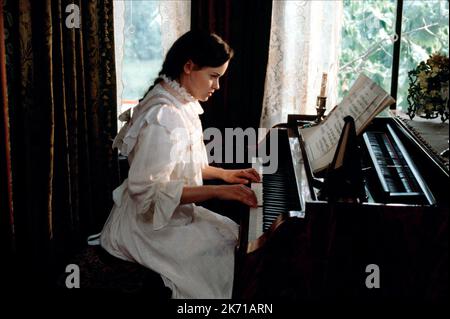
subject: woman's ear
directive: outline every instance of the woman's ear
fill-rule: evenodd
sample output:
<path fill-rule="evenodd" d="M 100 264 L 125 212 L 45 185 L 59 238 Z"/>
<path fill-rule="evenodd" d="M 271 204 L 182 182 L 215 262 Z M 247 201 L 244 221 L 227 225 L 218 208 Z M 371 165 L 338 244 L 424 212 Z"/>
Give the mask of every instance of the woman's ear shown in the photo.
<path fill-rule="evenodd" d="M 194 69 L 195 64 L 194 64 L 192 60 L 188 60 L 185 64 L 183 69 L 186 74 L 190 74 Z"/>

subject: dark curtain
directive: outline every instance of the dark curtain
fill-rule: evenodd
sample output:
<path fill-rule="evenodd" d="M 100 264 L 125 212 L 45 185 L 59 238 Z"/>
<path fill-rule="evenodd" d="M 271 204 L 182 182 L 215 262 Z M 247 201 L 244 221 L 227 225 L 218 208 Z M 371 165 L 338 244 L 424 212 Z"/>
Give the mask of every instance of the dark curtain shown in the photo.
<path fill-rule="evenodd" d="M 117 155 L 111 150 L 111 140 L 116 132 L 116 91 L 113 36 L 112 0 L 87 1 L 49 0 L 43 1 L 21 0 L 4 0 L 4 40 L 6 51 L 6 66 L 7 102 L 4 107 L 1 139 L 8 141 L 3 132 L 9 132 L 11 149 L 2 146 L 1 153 L 2 173 L 7 172 L 7 162 L 11 159 L 11 185 L 13 214 L 2 211 L 2 220 L 7 222 L 12 257 L 9 261 L 21 275 L 13 279 L 16 287 L 20 286 L 17 280 L 23 280 L 28 287 L 32 281 L 42 286 L 53 282 L 57 273 L 63 270 L 71 255 L 83 247 L 87 235 L 100 231 L 112 206 L 111 194 L 118 182 Z M 2 175 L 2 190 L 7 184 Z M 79 28 L 75 27 L 78 16 L 80 23 Z M 70 9 L 69 4 L 76 4 L 75 8 Z M 2 193 L 2 204 L 6 196 Z M 7 117 L 9 112 L 9 130 Z"/>
<path fill-rule="evenodd" d="M 13 248 L 12 245 L 13 241 L 12 234 L 12 226 L 13 222 L 11 219 L 13 216 L 12 206 L 11 169 L 9 129 L 9 115 L 8 108 L 6 79 L 5 56 L 3 17 L 3 1 L 0 0 L 0 66 L 1 88 L 0 95 L 2 103 L 2 110 L 0 113 L 0 248 L 3 253 L 4 251 L 4 258 L 7 259 L 11 258 Z"/>
<path fill-rule="evenodd" d="M 205 113 L 202 117 L 203 128 L 216 127 L 222 130 L 227 127 L 258 128 L 261 113 L 269 45 L 271 20 L 272 1 L 249 1 L 229 0 L 225 1 L 213 0 L 192 0 L 191 17 L 191 29 L 201 29 L 216 33 L 224 39 L 235 50 L 235 55 L 230 64 L 228 70 L 221 83 L 221 88 L 204 106 Z"/>

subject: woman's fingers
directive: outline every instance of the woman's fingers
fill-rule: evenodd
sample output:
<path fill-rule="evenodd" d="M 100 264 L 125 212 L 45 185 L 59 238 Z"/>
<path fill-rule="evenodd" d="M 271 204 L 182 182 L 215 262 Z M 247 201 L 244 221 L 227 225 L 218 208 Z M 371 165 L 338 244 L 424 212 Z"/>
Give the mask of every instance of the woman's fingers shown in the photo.
<path fill-rule="evenodd" d="M 260 182 L 260 177 L 256 170 L 252 168 L 244 170 L 242 172 L 246 178 L 250 179 L 253 182 Z"/>
<path fill-rule="evenodd" d="M 241 187 L 240 191 L 243 196 L 243 202 L 250 206 L 255 207 L 257 206 L 257 199 L 255 194 L 253 190 L 252 190 L 248 187 L 244 185 L 240 185 Z"/>
<path fill-rule="evenodd" d="M 218 198 L 226 200 L 236 200 L 241 202 L 252 207 L 257 207 L 257 200 L 256 195 L 252 189 L 244 185 L 240 184 L 236 184 L 234 185 L 228 185 L 220 186 L 220 192 Z"/>
<path fill-rule="evenodd" d="M 240 180 L 240 183 L 248 183 L 249 181 L 254 182 L 260 182 L 260 177 L 256 170 L 252 168 L 251 169 L 247 169 L 238 171 L 235 176 L 236 177 Z"/>
<path fill-rule="evenodd" d="M 249 171 L 248 172 L 252 178 L 252 181 L 256 182 L 260 182 L 261 180 L 259 173 L 254 169 L 252 168 L 247 170 Z"/>
<path fill-rule="evenodd" d="M 235 182 L 241 184 L 248 184 L 249 182 L 249 180 L 244 178 L 238 177 L 237 176 Z"/>
<path fill-rule="evenodd" d="M 248 168 L 250 169 L 234 170 L 228 170 L 227 173 L 227 177 L 224 178 L 225 181 L 231 183 L 247 184 L 250 182 L 260 182 L 261 180 L 260 176 L 256 170 L 252 168 Z"/>

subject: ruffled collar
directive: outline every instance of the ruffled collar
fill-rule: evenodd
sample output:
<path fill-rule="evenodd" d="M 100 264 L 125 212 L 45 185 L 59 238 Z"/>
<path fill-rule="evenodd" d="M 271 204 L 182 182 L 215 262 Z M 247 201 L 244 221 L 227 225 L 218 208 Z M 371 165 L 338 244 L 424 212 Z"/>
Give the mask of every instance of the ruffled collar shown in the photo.
<path fill-rule="evenodd" d="M 166 84 L 172 89 L 182 98 L 188 102 L 196 102 L 197 100 L 183 87 L 176 81 L 169 78 L 165 75 L 164 74 L 159 76 L 162 80 L 163 79 Z"/>
<path fill-rule="evenodd" d="M 198 114 L 202 114 L 205 112 L 204 111 L 197 99 L 196 99 L 190 94 L 188 92 L 185 88 L 180 85 L 177 81 L 169 79 L 165 74 L 159 76 L 168 86 L 170 89 L 182 99 L 189 103 L 189 104 L 194 112 Z"/>

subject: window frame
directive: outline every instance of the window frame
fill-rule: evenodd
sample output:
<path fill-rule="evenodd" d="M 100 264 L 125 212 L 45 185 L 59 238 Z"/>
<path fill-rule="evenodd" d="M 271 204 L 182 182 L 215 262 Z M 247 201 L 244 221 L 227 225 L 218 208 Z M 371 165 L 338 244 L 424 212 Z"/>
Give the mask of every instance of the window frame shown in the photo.
<path fill-rule="evenodd" d="M 395 29 L 395 33 L 398 39 L 394 42 L 393 49 L 393 56 L 391 78 L 391 96 L 397 101 L 398 85 L 398 80 L 400 60 L 401 40 L 402 27 L 403 7 L 403 0 L 396 0 L 396 12 Z M 394 102 L 390 107 L 391 110 L 397 110 L 397 102 Z"/>

